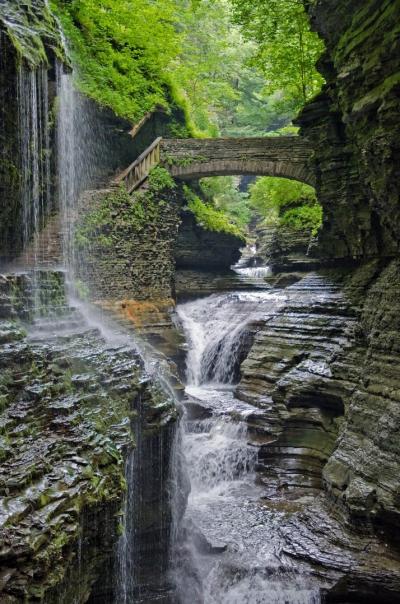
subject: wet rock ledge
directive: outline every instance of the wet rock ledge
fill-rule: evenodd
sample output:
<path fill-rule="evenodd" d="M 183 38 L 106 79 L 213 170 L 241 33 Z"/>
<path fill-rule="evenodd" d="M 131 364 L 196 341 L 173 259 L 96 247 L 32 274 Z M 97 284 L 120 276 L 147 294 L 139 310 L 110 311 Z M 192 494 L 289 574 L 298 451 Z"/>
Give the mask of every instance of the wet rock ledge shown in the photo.
<path fill-rule="evenodd" d="M 140 356 L 128 341 L 107 342 L 97 329 L 90 327 L 78 311 L 66 303 L 63 273 L 39 271 L 35 274 L 1 275 L 0 280 L 0 560 L 0 601 L 5 604 L 24 601 L 53 602 L 112 602 L 115 585 L 115 548 L 118 538 L 125 488 L 124 461 L 134 445 L 135 424 L 140 421 L 143 443 L 158 435 L 166 437 L 176 418 L 175 408 L 163 391 L 146 376 Z M 143 525 L 141 539 L 154 539 L 155 530 L 161 550 L 168 537 L 154 523 L 150 526 Z M 163 518 L 153 492 L 161 492 L 157 484 L 145 502 L 150 515 Z M 159 457 L 147 459 L 147 465 L 161 481 L 168 469 L 151 467 L 160 461 Z"/>
<path fill-rule="evenodd" d="M 287 520 L 281 529 L 285 544 L 280 555 L 307 562 L 326 583 L 326 602 L 369 602 L 390 603 L 400 601 L 399 501 L 400 477 L 399 404 L 400 347 L 399 340 L 399 301 L 400 265 L 398 260 L 381 259 L 369 262 L 356 269 L 340 269 L 293 275 L 298 281 L 279 290 L 284 302 L 271 311 L 260 324 L 254 326 L 254 341 L 247 358 L 241 365 L 242 377 L 237 389 L 237 396 L 259 408 L 248 419 L 252 440 L 260 447 L 258 469 L 259 480 L 265 487 L 265 505 L 288 512 Z"/>

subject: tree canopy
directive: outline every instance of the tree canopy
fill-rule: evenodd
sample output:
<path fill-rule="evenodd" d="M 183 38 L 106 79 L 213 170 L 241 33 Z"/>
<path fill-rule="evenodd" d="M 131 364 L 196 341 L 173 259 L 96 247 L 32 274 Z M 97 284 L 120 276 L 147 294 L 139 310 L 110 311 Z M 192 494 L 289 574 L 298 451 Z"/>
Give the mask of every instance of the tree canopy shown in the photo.
<path fill-rule="evenodd" d="M 258 51 L 258 45 L 250 39 L 250 33 L 243 29 L 249 40 L 245 40 L 239 24 L 232 23 L 232 8 L 229 0 L 164 0 L 160 3 L 149 0 L 52 0 L 52 6 L 62 22 L 76 71 L 79 88 L 101 104 L 112 108 L 117 114 L 135 122 L 159 104 L 167 109 L 174 104 L 183 106 L 198 132 L 211 136 L 219 134 L 234 136 L 259 135 L 288 124 L 293 116 L 292 107 L 283 96 L 281 88 L 270 91 L 259 65 L 250 65 L 249 61 Z"/>
<path fill-rule="evenodd" d="M 266 78 L 266 90 L 271 94 L 278 94 L 283 102 L 290 105 L 294 111 L 298 110 L 319 91 L 323 81 L 322 77 L 317 71 L 315 65 L 323 49 L 323 44 L 316 34 L 310 30 L 309 23 L 302 0 L 231 0 L 234 21 L 241 26 L 245 38 L 256 42 L 257 46 L 252 58 L 252 64 L 262 70 Z"/>

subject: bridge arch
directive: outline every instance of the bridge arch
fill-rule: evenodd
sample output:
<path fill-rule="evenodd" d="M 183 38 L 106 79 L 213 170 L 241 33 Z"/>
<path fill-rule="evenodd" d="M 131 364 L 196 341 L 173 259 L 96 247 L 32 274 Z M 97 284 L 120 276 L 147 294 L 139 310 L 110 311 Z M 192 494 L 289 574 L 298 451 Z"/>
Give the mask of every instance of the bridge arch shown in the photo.
<path fill-rule="evenodd" d="M 205 177 L 228 175 L 242 175 L 273 176 L 287 178 L 315 186 L 315 176 L 311 168 L 312 149 L 304 139 L 296 137 L 256 137 L 250 138 L 183 139 L 161 139 L 161 162 L 168 167 L 172 176 L 182 180 L 194 180 Z"/>

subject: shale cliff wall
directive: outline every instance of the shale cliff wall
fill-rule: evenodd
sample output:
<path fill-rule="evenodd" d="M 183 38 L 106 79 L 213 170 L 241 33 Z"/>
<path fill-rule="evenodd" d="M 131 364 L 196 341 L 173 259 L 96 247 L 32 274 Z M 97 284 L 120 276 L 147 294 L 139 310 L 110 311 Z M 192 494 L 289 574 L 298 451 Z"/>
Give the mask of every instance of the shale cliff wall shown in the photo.
<path fill-rule="evenodd" d="M 397 255 L 399 251 L 399 234 L 400 220 L 399 193 L 400 162 L 399 111 L 400 78 L 399 65 L 400 43 L 400 3 L 396 0 L 344 1 L 319 0 L 309 4 L 309 13 L 312 26 L 325 41 L 326 51 L 319 63 L 319 69 L 328 81 L 321 94 L 305 108 L 298 120 L 302 132 L 310 141 L 315 149 L 314 166 L 316 172 L 318 198 L 324 209 L 324 221 L 320 239 L 319 255 L 331 257 L 364 257 Z"/>
<path fill-rule="evenodd" d="M 244 242 L 241 238 L 231 234 L 211 231 L 206 229 L 196 222 L 194 215 L 189 211 L 183 211 L 181 217 L 181 224 L 179 230 L 174 252 L 177 268 L 183 268 L 211 270 L 227 269 L 238 261 L 240 257 L 240 248 L 244 246 Z"/>
<path fill-rule="evenodd" d="M 174 250 L 180 219 L 180 203 L 176 192 L 172 189 L 156 192 L 148 188 L 130 196 L 120 187 L 86 192 L 81 199 L 81 211 L 77 226 L 77 237 L 79 260 L 78 276 L 88 288 L 90 297 L 96 300 L 163 300 L 172 299 L 174 292 Z"/>
<path fill-rule="evenodd" d="M 303 488 L 322 488 L 327 495 L 329 514 L 346 526 L 382 541 L 397 565 L 400 511 L 399 406 L 400 343 L 399 200 L 399 35 L 400 2 L 354 2 L 319 0 L 308 8 L 313 27 L 326 41 L 326 51 L 319 66 L 328 81 L 322 93 L 304 109 L 298 120 L 301 132 L 313 142 L 318 198 L 324 209 L 324 220 L 315 249 L 321 258 L 339 261 L 343 269 L 308 275 L 285 291 L 287 305 L 258 328 L 253 346 L 242 368 L 243 373 L 237 394 L 261 408 L 265 419 L 253 418 L 253 427 L 262 443 L 259 472 L 268 487 L 275 483 L 281 491 Z M 384 587 L 379 601 L 391 601 L 398 596 L 398 586 Z M 385 574 L 382 569 L 373 577 L 373 562 L 366 583 L 384 585 Z M 344 582 L 338 602 L 360 589 Z M 359 590 L 353 601 L 362 601 Z M 387 588 L 395 591 L 390 595 L 382 593 Z M 321 553 L 315 557 L 323 565 Z"/>
<path fill-rule="evenodd" d="M 398 340 L 398 301 L 400 281 L 398 271 L 400 212 L 399 200 L 400 152 L 399 140 L 400 86 L 399 58 L 400 54 L 400 3 L 388 1 L 351 2 L 320 0 L 309 8 L 311 24 L 326 42 L 326 52 L 320 62 L 320 68 L 327 80 L 323 93 L 305 108 L 299 119 L 303 132 L 314 143 L 318 198 L 324 208 L 324 225 L 319 237 L 319 253 L 325 256 L 346 259 L 358 258 L 363 262 L 372 257 L 379 258 L 375 263 L 355 270 L 345 287 L 346 295 L 358 312 L 359 322 L 352 350 L 335 372 L 344 381 L 350 380 L 352 386 L 345 399 L 345 420 L 333 454 L 324 471 L 324 480 L 328 491 L 339 505 L 354 517 L 368 518 L 386 532 L 387 536 L 396 531 L 400 510 L 397 494 L 399 490 L 396 436 L 399 424 L 397 377 L 400 367 Z"/>

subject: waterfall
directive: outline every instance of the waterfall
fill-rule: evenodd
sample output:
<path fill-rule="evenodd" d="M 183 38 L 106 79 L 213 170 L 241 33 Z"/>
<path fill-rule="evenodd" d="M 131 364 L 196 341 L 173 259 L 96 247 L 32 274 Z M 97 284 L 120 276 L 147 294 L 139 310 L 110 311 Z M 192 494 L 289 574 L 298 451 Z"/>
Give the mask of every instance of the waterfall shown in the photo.
<path fill-rule="evenodd" d="M 191 490 L 185 515 L 182 523 L 180 551 L 177 547 L 175 566 L 175 580 L 180 604 L 293 604 L 320 604 L 319 590 L 308 575 L 297 571 L 289 565 L 285 569 L 278 553 L 281 545 L 278 529 L 280 516 L 262 505 L 263 490 L 256 480 L 257 447 L 249 443 L 247 417 L 258 414 L 259 410 L 234 397 L 234 384 L 239 378 L 239 366 L 246 353 L 246 339 L 259 320 L 266 320 L 269 312 L 278 310 L 285 300 L 285 294 L 267 290 L 260 292 L 239 292 L 219 294 L 178 305 L 177 312 L 188 341 L 186 403 L 183 437 L 183 449 L 191 482 Z"/>
<path fill-rule="evenodd" d="M 245 268 L 238 267 L 234 267 L 235 272 L 241 276 L 259 279 L 266 277 L 272 274 L 271 270 L 269 266 L 256 266 L 252 267 L 243 267 Z"/>
<path fill-rule="evenodd" d="M 138 455 L 136 449 L 132 449 L 129 453 L 125 465 L 125 476 L 127 487 L 125 497 L 122 521 L 122 534 L 119 539 L 117 546 L 117 573 L 116 602 L 122 604 L 126 604 L 132 600 L 134 592 L 138 582 L 135 546 L 137 539 L 138 502 L 137 498 L 138 488 Z M 140 447 L 140 442 L 137 442 L 137 447 Z"/>
<path fill-rule="evenodd" d="M 24 249 L 44 224 L 46 215 L 50 212 L 51 205 L 50 142 L 49 110 L 48 101 L 48 73 L 46 67 L 41 67 L 31 70 L 22 63 L 18 69 L 17 80 L 17 96 L 20 144 L 21 184 L 22 227 L 22 237 Z M 33 243 L 34 265 L 37 265 L 37 245 Z"/>
<path fill-rule="evenodd" d="M 187 358 L 187 383 L 191 386 L 198 386 L 206 382 L 223 383 L 232 383 L 238 370 L 238 366 L 243 358 L 249 333 L 248 328 L 249 324 L 261 319 L 270 311 L 285 300 L 285 295 L 270 294 L 263 292 L 237 292 L 220 295 L 216 295 L 179 305 L 178 314 L 188 338 L 189 344 L 189 350 Z"/>
<path fill-rule="evenodd" d="M 81 142 L 78 137 L 79 133 L 77 121 L 79 114 L 77 103 L 77 96 L 73 84 L 72 75 L 64 72 L 63 65 L 58 62 L 56 66 L 57 92 L 58 100 L 57 134 L 57 154 L 58 194 L 62 233 L 62 248 L 64 264 L 70 274 L 70 281 L 72 281 L 75 264 L 74 227 L 74 211 L 76 204 L 79 190 L 78 147 Z"/>

